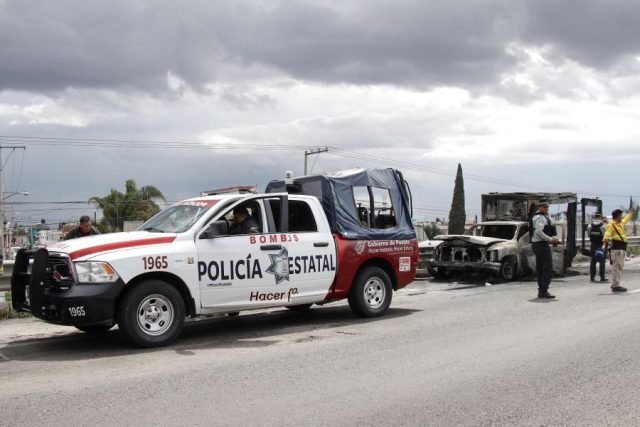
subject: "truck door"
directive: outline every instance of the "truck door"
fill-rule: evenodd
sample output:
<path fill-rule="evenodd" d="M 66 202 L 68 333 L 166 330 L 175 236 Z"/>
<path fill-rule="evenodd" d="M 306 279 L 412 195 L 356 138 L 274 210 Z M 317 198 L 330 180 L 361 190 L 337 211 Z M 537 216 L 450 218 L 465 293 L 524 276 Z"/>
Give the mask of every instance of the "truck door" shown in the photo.
<path fill-rule="evenodd" d="M 561 242 L 556 246 L 551 246 L 552 257 L 553 265 L 553 270 L 555 274 L 562 275 L 566 274 L 566 269 L 567 265 L 565 259 L 566 261 L 567 239 L 567 231 L 565 225 L 561 223 L 556 223 L 555 226 L 557 231 L 554 237 Z"/>
<path fill-rule="evenodd" d="M 258 241 L 265 235 L 266 225 L 264 206 L 260 198 L 251 198 L 231 207 L 222 214 L 215 217 L 196 236 L 196 249 L 201 305 L 206 308 L 219 308 L 221 312 L 227 309 L 238 309 L 239 307 L 256 305 L 257 301 L 252 300 L 252 295 L 273 293 L 277 290 L 272 278 L 266 271 L 270 263 L 269 252 L 261 250 L 259 246 L 253 243 Z M 259 233 L 232 229 L 233 213 L 235 207 L 245 208 L 249 216 L 259 227 Z"/>
<path fill-rule="evenodd" d="M 566 256 L 566 243 L 567 235 L 564 224 L 555 223 L 556 233 L 553 237 L 561 241 L 556 247 L 550 245 L 552 256 L 552 266 L 554 274 L 559 275 L 565 275 L 567 266 L 565 262 Z M 526 267 L 531 273 L 535 275 L 536 269 L 536 264 L 535 255 L 532 250 L 529 235 L 528 233 L 519 238 L 519 242 L 522 246 L 522 251 L 523 259 L 526 263 Z M 522 226 L 528 229 L 528 224 L 527 226 Z"/>
<path fill-rule="evenodd" d="M 275 259 L 282 256 L 287 258 L 287 274 L 273 277 L 280 287 L 287 292 L 287 303 L 298 304 L 317 302 L 324 300 L 334 279 L 337 262 L 333 237 L 328 228 L 325 215 L 317 203 L 310 203 L 308 199 L 292 199 L 285 197 L 269 198 L 265 204 L 267 208 L 267 217 L 271 219 L 270 229 L 275 233 L 267 235 L 279 249 L 269 256 Z"/>

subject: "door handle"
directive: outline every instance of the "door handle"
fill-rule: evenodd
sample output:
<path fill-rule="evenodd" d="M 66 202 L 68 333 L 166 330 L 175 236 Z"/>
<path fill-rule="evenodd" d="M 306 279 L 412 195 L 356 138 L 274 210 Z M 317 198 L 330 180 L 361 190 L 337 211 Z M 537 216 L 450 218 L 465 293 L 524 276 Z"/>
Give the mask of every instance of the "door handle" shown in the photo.
<path fill-rule="evenodd" d="M 314 247 L 325 247 L 329 246 L 329 243 L 327 242 L 315 242 L 314 245 Z"/>
<path fill-rule="evenodd" d="M 261 250 L 267 251 L 268 250 L 277 250 L 282 249 L 282 245 L 264 245 L 260 246 Z"/>

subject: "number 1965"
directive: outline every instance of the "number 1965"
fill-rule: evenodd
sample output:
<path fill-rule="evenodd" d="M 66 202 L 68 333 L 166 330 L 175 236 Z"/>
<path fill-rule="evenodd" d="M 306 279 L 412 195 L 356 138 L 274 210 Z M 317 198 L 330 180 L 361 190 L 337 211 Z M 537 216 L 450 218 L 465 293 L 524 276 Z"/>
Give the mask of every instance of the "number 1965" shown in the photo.
<path fill-rule="evenodd" d="M 84 306 L 76 306 L 72 307 L 68 307 L 69 312 L 70 316 L 75 317 L 84 317 L 86 314 Z"/>
<path fill-rule="evenodd" d="M 167 256 L 158 256 L 154 257 L 144 257 L 142 258 L 144 265 L 145 270 L 161 269 L 165 269 L 168 267 L 168 263 Z"/>

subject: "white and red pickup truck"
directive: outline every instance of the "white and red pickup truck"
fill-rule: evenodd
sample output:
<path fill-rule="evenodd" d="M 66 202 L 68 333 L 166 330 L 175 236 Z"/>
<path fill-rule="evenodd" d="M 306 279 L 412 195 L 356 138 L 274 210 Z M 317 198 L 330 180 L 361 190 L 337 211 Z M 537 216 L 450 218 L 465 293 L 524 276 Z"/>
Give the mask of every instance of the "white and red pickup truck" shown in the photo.
<path fill-rule="evenodd" d="M 300 309 L 346 298 L 355 314 L 368 317 L 385 314 L 391 302 L 392 292 L 413 282 L 418 259 L 418 246 L 411 220 L 409 189 L 400 172 L 392 169 L 363 170 L 359 169 L 336 174 L 301 177 L 288 182 L 272 181 L 264 194 L 208 194 L 179 202 L 160 212 L 134 232 L 106 234 L 65 241 L 34 251 L 21 250 L 17 255 L 12 277 L 12 303 L 15 310 L 28 312 L 48 322 L 73 326 L 87 332 L 104 331 L 117 324 L 122 337 L 138 346 L 149 347 L 166 345 L 178 337 L 187 317 L 279 306 Z M 259 229 L 245 234 L 231 234 L 234 208 L 244 207 Z"/>

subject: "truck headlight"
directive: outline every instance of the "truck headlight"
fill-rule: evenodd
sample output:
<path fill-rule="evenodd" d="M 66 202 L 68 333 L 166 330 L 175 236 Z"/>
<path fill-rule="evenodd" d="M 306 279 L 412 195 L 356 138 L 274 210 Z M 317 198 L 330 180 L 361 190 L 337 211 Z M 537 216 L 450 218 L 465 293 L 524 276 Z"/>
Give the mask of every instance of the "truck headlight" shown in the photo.
<path fill-rule="evenodd" d="M 89 282 L 94 283 L 103 283 L 114 282 L 118 280 L 119 276 L 109 264 L 105 262 L 99 262 L 88 261 L 84 262 L 76 262 L 75 265 L 78 281 L 85 283 Z"/>

